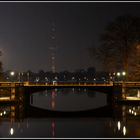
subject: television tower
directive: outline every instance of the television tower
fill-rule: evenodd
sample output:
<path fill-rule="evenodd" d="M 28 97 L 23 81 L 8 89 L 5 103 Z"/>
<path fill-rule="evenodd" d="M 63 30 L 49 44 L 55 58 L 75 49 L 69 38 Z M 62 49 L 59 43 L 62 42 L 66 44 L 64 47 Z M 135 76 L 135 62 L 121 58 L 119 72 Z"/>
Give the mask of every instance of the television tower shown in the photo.
<path fill-rule="evenodd" d="M 55 35 L 56 31 L 56 27 L 54 22 L 52 22 L 52 23 L 51 27 L 52 25 L 51 29 L 50 38 L 51 42 L 50 46 L 51 45 L 49 48 L 51 56 L 51 69 L 54 74 L 56 71 L 56 63 L 55 65 L 56 57 L 56 36 Z"/>

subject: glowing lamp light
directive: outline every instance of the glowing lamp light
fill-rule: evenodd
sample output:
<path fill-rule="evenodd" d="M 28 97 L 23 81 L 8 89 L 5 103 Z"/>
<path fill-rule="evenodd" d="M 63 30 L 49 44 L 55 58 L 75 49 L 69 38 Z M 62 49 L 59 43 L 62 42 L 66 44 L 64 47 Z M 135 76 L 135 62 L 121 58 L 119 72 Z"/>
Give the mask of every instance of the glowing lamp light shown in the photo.
<path fill-rule="evenodd" d="M 121 126 L 121 124 L 119 120 L 117 124 L 118 130 L 120 130 Z"/>
<path fill-rule="evenodd" d="M 131 109 L 129 109 L 129 113 L 131 113 Z"/>
<path fill-rule="evenodd" d="M 122 72 L 122 75 L 125 76 L 126 74 L 126 72 Z"/>
<path fill-rule="evenodd" d="M 14 133 L 14 129 L 12 128 L 10 128 L 10 135 L 13 135 Z"/>
<path fill-rule="evenodd" d="M 6 111 L 3 112 L 5 116 L 6 112 Z"/>
<path fill-rule="evenodd" d="M 121 75 L 120 72 L 117 72 L 117 76 L 120 76 Z"/>
<path fill-rule="evenodd" d="M 13 71 L 9 73 L 11 74 L 9 75 L 14 76 L 15 74 L 15 72 Z"/>
<path fill-rule="evenodd" d="M 123 130 L 123 134 L 125 137 L 126 133 L 126 127 L 124 125 Z"/>

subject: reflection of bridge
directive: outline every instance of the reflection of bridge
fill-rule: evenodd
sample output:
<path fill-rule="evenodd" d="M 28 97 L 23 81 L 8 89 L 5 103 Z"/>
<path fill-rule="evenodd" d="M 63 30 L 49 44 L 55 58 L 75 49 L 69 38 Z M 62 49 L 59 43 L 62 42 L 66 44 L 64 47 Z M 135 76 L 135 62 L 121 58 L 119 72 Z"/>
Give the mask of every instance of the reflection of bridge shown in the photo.
<path fill-rule="evenodd" d="M 20 102 L 22 103 L 2 104 L 1 105 L 0 112 L 0 116 L 4 116 L 10 118 L 8 117 L 12 118 L 11 117 L 18 121 L 18 120 L 32 117 L 33 118 L 64 118 L 62 117 L 70 118 L 74 117 L 74 118 L 78 117 L 82 118 L 87 117 L 99 117 L 116 118 L 120 118 L 120 120 L 123 116 L 123 109 L 127 114 L 129 112 L 129 108 L 133 108 L 133 106 L 130 106 L 126 112 L 126 107 L 125 110 L 124 110 L 123 106 L 118 105 L 116 104 L 112 105 L 108 105 L 93 109 L 84 110 L 78 111 L 63 111 L 51 110 L 39 108 L 34 106 L 30 105 L 30 103 L 24 102 Z M 134 105 L 137 107 L 140 107 L 138 106 Z M 6 109 L 6 113 L 5 111 Z M 138 113 L 137 114 L 138 116 Z M 8 115 L 5 115 L 6 114 Z"/>
<path fill-rule="evenodd" d="M 35 107 L 34 107 L 30 105 L 29 105 L 27 109 L 26 110 L 27 116 L 30 117 L 66 117 L 70 118 L 73 117 L 113 117 L 113 108 L 111 106 L 107 105 L 99 108 L 86 110 L 78 111 L 62 111 L 48 110 Z"/>
<path fill-rule="evenodd" d="M 79 111 L 60 111 L 44 109 L 32 106 L 33 105 L 27 104 L 24 102 L 16 104 L 2 104 L 0 110 L 0 116 L 5 116 L 5 118 L 11 118 L 15 117 L 14 119 L 16 120 L 26 118 L 32 117 L 33 118 L 44 118 L 61 117 L 66 117 L 68 118 L 75 117 L 73 118 L 78 117 L 113 117 L 113 109 L 112 107 L 108 105 L 94 109 L 85 110 Z"/>
<path fill-rule="evenodd" d="M 5 121 L 9 121 L 9 126 L 7 130 L 3 130 L 11 135 L 15 134 L 14 133 L 14 131 L 24 130 L 24 128 L 25 128 L 27 132 L 33 118 L 35 118 L 35 120 L 36 122 L 36 118 L 39 119 L 43 118 L 47 118 L 47 123 L 50 124 L 50 127 L 48 127 L 48 131 L 53 130 L 50 132 L 54 132 L 55 129 L 58 129 L 54 126 L 59 122 L 59 118 L 62 119 L 69 119 L 74 118 L 71 122 L 75 121 L 75 118 L 81 119 L 85 121 L 91 121 L 89 117 L 96 118 L 93 120 L 96 120 L 97 116 L 99 119 L 99 117 L 103 118 L 103 122 L 105 121 L 105 125 L 109 126 L 112 130 L 123 131 L 124 131 L 124 126 L 130 133 L 129 124 L 127 123 L 130 123 L 132 127 L 133 126 L 131 122 L 134 120 L 135 122 L 136 120 L 139 121 L 140 119 L 140 111 L 139 106 L 115 106 L 106 106 L 98 108 L 85 111 L 73 112 L 62 112 L 46 110 L 34 107 L 29 105 L 29 106 L 23 103 L 18 104 L 8 105 L 1 106 L 0 111 L 0 118 L 1 122 Z M 137 127 L 136 130 L 140 128 L 138 127 Z M 107 121 L 106 119 L 104 120 L 107 116 Z M 107 127 L 106 127 L 107 129 L 109 128 Z"/>

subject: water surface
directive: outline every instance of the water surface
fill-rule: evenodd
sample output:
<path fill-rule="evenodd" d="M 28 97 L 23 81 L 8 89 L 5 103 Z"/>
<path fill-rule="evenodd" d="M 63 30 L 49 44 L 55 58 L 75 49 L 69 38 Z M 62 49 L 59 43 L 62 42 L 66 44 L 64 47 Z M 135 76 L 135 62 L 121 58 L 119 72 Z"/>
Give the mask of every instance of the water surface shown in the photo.
<path fill-rule="evenodd" d="M 107 118 L 104 113 L 99 117 L 90 116 L 84 117 L 60 117 L 54 116 L 56 117 L 47 117 L 47 115 L 43 117 L 36 117 L 37 111 L 30 117 L 31 113 L 27 111 L 29 106 L 27 103 L 20 102 L 22 103 L 10 105 L 2 105 L 1 103 L 0 110 L 0 117 L 1 121 L 0 126 L 0 137 L 5 138 L 124 138 L 128 137 L 133 138 L 140 138 L 140 106 L 128 105 L 120 105 L 116 104 L 111 106 L 112 108 L 112 115 L 108 115 Z M 107 105 L 107 95 L 103 93 L 98 92 L 86 89 L 55 89 L 51 90 L 47 90 L 31 94 L 30 101 L 30 107 L 34 107 L 40 109 L 59 111 L 70 111 L 68 112 L 77 111 L 84 111 L 90 109 L 94 109 L 101 108 Z M 23 92 L 21 95 L 24 96 Z M 20 98 L 20 93 L 18 95 Z"/>

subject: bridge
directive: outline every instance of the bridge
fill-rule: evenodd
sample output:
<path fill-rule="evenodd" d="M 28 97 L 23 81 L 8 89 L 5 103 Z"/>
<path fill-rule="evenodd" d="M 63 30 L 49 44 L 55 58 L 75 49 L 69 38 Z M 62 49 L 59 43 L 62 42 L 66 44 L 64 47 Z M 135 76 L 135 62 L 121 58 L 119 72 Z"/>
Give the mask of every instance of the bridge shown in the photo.
<path fill-rule="evenodd" d="M 114 97 L 113 93 L 119 93 L 120 97 L 118 98 L 126 98 L 126 88 L 140 88 L 140 82 L 132 82 L 128 81 L 130 82 L 119 82 L 101 83 L 85 83 L 81 82 L 81 83 L 63 82 L 52 83 L 42 82 L 0 82 L 0 87 L 1 89 L 6 88 L 11 90 L 11 94 L 13 93 L 14 95 L 15 89 L 18 93 L 18 90 L 23 90 L 27 92 L 27 93 L 32 92 L 32 93 L 35 92 L 48 89 L 61 88 L 86 88 L 97 91 L 104 93 L 108 95 L 108 100 L 110 100 L 111 102 L 113 95 Z"/>
<path fill-rule="evenodd" d="M 54 83 L 38 82 L 0 82 L 0 88 L 17 88 L 15 89 L 20 88 L 24 88 L 25 91 L 27 88 L 27 93 L 29 89 L 30 91 L 35 92 L 36 92 L 40 90 L 50 89 L 57 88 L 86 88 L 99 91 L 100 92 L 108 93 L 112 93 L 113 89 L 113 83 L 81 83 L 83 82 L 79 83 L 72 83 L 68 82 Z"/>
<path fill-rule="evenodd" d="M 114 103 L 114 99 L 116 100 L 116 98 L 114 98 L 116 95 L 116 93 L 120 93 L 118 94 L 117 95 L 117 99 L 118 99 L 122 101 L 125 101 L 123 100 L 124 98 L 126 102 L 126 93 L 124 89 L 125 88 L 140 88 L 140 82 L 123 82 L 105 83 L 68 83 L 49 83 L 41 82 L 43 83 L 35 82 L 37 83 L 31 82 L 0 82 L 0 90 L 4 90 L 5 91 L 4 89 L 5 88 L 8 93 L 8 94 L 5 92 L 4 93 L 6 96 L 3 96 L 3 93 L 2 91 L 1 94 L 0 103 L 8 103 L 9 101 L 14 103 L 16 100 L 16 102 L 20 102 L 19 98 L 18 100 L 19 95 L 20 92 L 25 93 L 29 93 L 27 94 L 22 94 L 22 95 L 27 97 L 25 98 L 30 98 L 30 94 L 34 93 L 35 92 L 48 89 L 63 88 L 81 88 L 86 89 L 86 88 L 97 91 L 107 94 L 107 102 L 110 104 L 112 104 L 112 100 Z M 134 102 L 139 104 L 140 98 L 137 102 L 136 99 Z M 16 94 L 17 92 L 18 94 Z"/>

